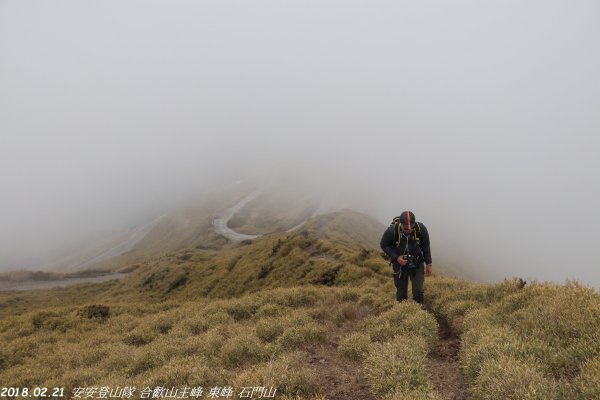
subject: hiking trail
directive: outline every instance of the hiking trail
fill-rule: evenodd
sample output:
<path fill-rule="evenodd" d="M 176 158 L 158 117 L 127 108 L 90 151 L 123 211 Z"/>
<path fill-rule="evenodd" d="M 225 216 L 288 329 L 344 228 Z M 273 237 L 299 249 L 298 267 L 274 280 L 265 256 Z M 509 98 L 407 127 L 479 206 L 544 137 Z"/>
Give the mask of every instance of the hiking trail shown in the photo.
<path fill-rule="evenodd" d="M 361 361 L 348 360 L 338 354 L 338 347 L 340 340 L 353 332 L 359 321 L 372 314 L 372 310 L 367 307 L 361 307 L 356 317 L 344 323 L 341 327 L 337 327 L 330 332 L 326 342 L 317 346 L 312 346 L 306 349 L 311 367 L 316 371 L 318 376 L 322 395 L 328 400 L 344 399 L 349 400 L 376 400 L 363 374 Z"/>
<path fill-rule="evenodd" d="M 428 354 L 427 365 L 431 372 L 434 389 L 441 394 L 442 398 L 449 400 L 465 400 L 470 398 L 467 384 L 464 378 L 458 358 L 458 354 L 461 344 L 461 340 L 456 329 L 448 325 L 446 321 L 442 319 L 438 319 L 438 341 L 432 351 Z"/>

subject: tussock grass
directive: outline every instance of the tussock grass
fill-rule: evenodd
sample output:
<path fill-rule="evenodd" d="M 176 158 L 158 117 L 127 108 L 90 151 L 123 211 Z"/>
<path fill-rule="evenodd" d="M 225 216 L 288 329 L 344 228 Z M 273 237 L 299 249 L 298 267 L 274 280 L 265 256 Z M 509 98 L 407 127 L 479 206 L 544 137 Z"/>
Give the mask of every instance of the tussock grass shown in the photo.
<path fill-rule="evenodd" d="M 434 317 L 423 309 L 418 303 L 411 301 L 405 301 L 378 316 L 365 319 L 359 325 L 359 330 L 367 334 L 373 342 L 385 342 L 398 335 L 408 337 L 412 336 L 423 338 L 429 347 L 433 346 L 437 340 L 438 327 Z"/>
<path fill-rule="evenodd" d="M 258 337 L 243 332 L 238 335 L 229 338 L 222 346 L 220 354 L 220 358 L 224 366 L 228 368 L 233 368 L 249 364 L 256 364 L 269 358 L 269 354 L 261 342 Z"/>
<path fill-rule="evenodd" d="M 524 361 L 510 356 L 503 355 L 495 359 L 485 361 L 481 367 L 481 372 L 477 377 L 472 387 L 473 398 L 476 400 L 509 399 L 525 399 L 548 400 L 559 399 L 558 394 L 558 387 L 556 382 L 541 372 L 539 367 L 535 365 L 535 360 Z"/>
<path fill-rule="evenodd" d="M 574 388 L 579 398 L 588 399 L 600 398 L 600 358 L 593 358 L 581 365 L 580 371 L 580 375 L 576 377 L 573 383 Z"/>
<path fill-rule="evenodd" d="M 470 331 L 465 334 L 463 345 L 460 354 L 460 358 L 464 368 L 465 377 L 469 380 L 474 381 L 480 373 L 486 362 L 493 362 L 498 359 L 501 355 L 509 356 L 531 363 L 535 369 L 543 369 L 542 365 L 538 365 L 536 361 L 546 358 L 552 353 L 552 349 L 545 343 L 540 341 L 534 342 L 525 342 L 519 339 L 517 335 L 511 330 L 505 327 L 488 327 L 478 331 Z M 473 336 L 479 336 L 475 339 Z"/>
<path fill-rule="evenodd" d="M 206 315 L 206 313 L 193 314 L 189 317 L 182 319 L 176 323 L 172 331 L 183 337 L 190 335 L 199 335 L 214 327 L 221 326 L 225 326 L 234 323 L 235 321 L 233 317 L 224 311 L 214 311 L 214 313 Z"/>
<path fill-rule="evenodd" d="M 148 387 L 153 388 L 157 386 L 170 387 L 178 387 L 185 385 L 191 387 L 202 386 L 207 387 L 221 385 L 225 382 L 231 382 L 233 378 L 234 374 L 211 363 L 209 359 L 197 356 L 191 356 L 187 357 L 174 359 L 166 363 L 159 368 L 151 370 L 146 373 L 141 375 L 139 381 L 142 387 Z"/>
<path fill-rule="evenodd" d="M 459 358 L 476 399 L 514 398 L 549 399 L 588 398 L 597 389 L 592 382 L 599 377 L 594 362 L 600 355 L 600 293 L 572 281 L 562 285 L 546 283 L 534 283 L 524 288 L 520 280 L 507 280 L 497 285 L 482 285 L 437 276 L 433 281 L 428 282 L 429 303 L 439 317 L 451 322 L 458 317 L 464 317 L 462 324 L 463 338 Z"/>
<path fill-rule="evenodd" d="M 420 390 L 400 390 L 391 394 L 384 396 L 383 399 L 388 400 L 408 400 L 406 399 L 415 400 L 442 400 L 443 398 L 440 394 L 434 391 L 424 392 Z"/>
<path fill-rule="evenodd" d="M 372 343 L 369 336 L 363 333 L 353 333 L 340 341 L 338 348 L 338 353 L 342 356 L 348 359 L 353 360 L 362 360 L 369 351 L 369 347 L 370 347 Z"/>
<path fill-rule="evenodd" d="M 383 312 L 376 316 L 366 318 L 358 324 L 358 332 L 350 335 L 342 340 L 338 348 L 339 354 L 351 360 L 362 360 L 363 370 L 374 394 L 381 398 L 398 399 L 414 397 L 434 399 L 438 398 L 433 388 L 430 376 L 426 366 L 427 354 L 437 340 L 438 325 L 434 317 L 415 302 L 408 301 L 392 305 L 377 298 L 376 294 L 370 293 L 368 297 L 376 303 L 381 301 Z"/>
<path fill-rule="evenodd" d="M 17 384 L 40 386 L 60 383 L 68 391 L 77 386 L 93 386 L 104 385 L 142 387 L 172 383 L 176 386 L 213 382 L 217 385 L 260 376 L 266 384 L 272 381 L 285 396 L 317 397 L 317 378 L 303 357 L 305 347 L 326 341 L 330 330 L 336 326 L 358 317 L 358 300 L 362 292 L 360 288 L 330 288 L 305 286 L 261 291 L 235 299 L 200 299 L 195 302 L 182 303 L 171 301 L 156 304 L 105 302 L 111 310 L 106 318 L 88 318 L 85 305 L 36 311 L 2 320 L 0 327 L 0 352 L 0 380 Z M 23 326 L 28 328 L 19 333 L 15 328 Z M 277 376 L 283 371 L 288 371 L 285 377 Z M 258 385 L 257 379 L 249 384 Z M 335 310 L 325 315 L 325 310 Z"/>
<path fill-rule="evenodd" d="M 288 353 L 284 354 L 270 361 L 256 366 L 254 370 L 249 370 L 239 375 L 235 380 L 236 386 L 272 386 L 278 389 L 276 393 L 287 396 L 296 396 L 303 398 L 316 395 L 318 391 L 318 379 L 315 371 L 307 366 L 307 360 L 305 354 L 298 351 Z"/>
<path fill-rule="evenodd" d="M 398 335 L 388 342 L 383 344 L 376 344 L 366 357 L 364 363 L 364 370 L 368 381 L 374 393 L 379 396 L 417 391 L 422 392 L 432 392 L 433 388 L 428 372 L 425 367 L 425 359 L 429 348 L 425 339 L 414 336 L 406 336 Z"/>
<path fill-rule="evenodd" d="M 307 344 L 313 344 L 325 341 L 327 334 L 327 330 L 315 322 L 311 322 L 304 325 L 296 325 L 284 330 L 281 336 L 277 339 L 276 343 L 282 348 L 288 350 L 295 349 Z"/>
<path fill-rule="evenodd" d="M 270 343 L 274 341 L 283 334 L 284 328 L 282 325 L 278 324 L 278 320 L 274 318 L 269 318 L 267 317 L 258 323 L 255 329 L 258 338 L 265 343 Z"/>

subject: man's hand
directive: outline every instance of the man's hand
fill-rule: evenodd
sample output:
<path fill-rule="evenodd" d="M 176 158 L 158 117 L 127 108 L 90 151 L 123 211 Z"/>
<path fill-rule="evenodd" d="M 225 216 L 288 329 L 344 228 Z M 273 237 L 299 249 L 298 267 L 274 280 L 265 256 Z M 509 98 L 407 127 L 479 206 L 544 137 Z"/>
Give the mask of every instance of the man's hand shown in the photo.
<path fill-rule="evenodd" d="M 403 258 L 403 255 L 401 255 L 397 257 L 397 261 L 401 266 L 405 266 L 406 265 L 408 261 Z"/>
<path fill-rule="evenodd" d="M 430 276 L 432 272 L 432 264 L 428 264 L 425 269 L 425 272 L 426 276 Z"/>

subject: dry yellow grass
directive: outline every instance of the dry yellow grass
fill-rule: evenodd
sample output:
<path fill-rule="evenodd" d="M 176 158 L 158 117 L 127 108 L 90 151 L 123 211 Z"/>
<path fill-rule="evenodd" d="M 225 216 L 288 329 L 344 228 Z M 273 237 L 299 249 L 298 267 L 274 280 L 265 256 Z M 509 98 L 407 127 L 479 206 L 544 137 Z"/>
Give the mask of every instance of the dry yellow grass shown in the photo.
<path fill-rule="evenodd" d="M 514 398 L 519 399 L 587 399 L 598 393 L 597 383 L 600 379 L 600 370 L 594 362 L 600 355 L 600 294 L 594 290 L 573 282 L 562 285 L 547 283 L 535 283 L 523 288 L 518 280 L 506 281 L 496 285 L 483 285 L 438 277 L 430 283 L 430 302 L 438 314 L 450 322 L 457 317 L 465 317 L 462 323 L 463 337 L 460 358 L 467 379 L 471 382 L 474 398 L 481 399 Z"/>
<path fill-rule="evenodd" d="M 134 386 L 141 388 L 163 385 L 276 386 L 281 399 L 324 399 L 321 382 L 307 355 L 307 348 L 329 345 L 342 326 L 346 331 L 336 350 L 345 362 L 360 364 L 375 396 L 388 399 L 437 399 L 424 360 L 437 339 L 438 327 L 434 316 L 412 301 L 396 304 L 390 268 L 365 238 L 381 228 L 357 213 L 338 213 L 311 221 L 300 232 L 271 235 L 254 240 L 251 244 L 219 244 L 220 250 L 190 247 L 144 262 L 123 281 L 22 293 L 0 294 L 0 381 L 5 386 L 36 387 L 63 386 L 67 392 L 78 386 Z M 426 279 L 426 301 L 436 317 L 447 321 L 462 320 L 463 342 L 459 358 L 476 399 L 516 398 L 583 399 L 600 397 L 600 295 L 593 290 L 573 283 L 564 285 L 536 284 L 523 288 L 515 279 L 488 286 L 437 276 Z"/>

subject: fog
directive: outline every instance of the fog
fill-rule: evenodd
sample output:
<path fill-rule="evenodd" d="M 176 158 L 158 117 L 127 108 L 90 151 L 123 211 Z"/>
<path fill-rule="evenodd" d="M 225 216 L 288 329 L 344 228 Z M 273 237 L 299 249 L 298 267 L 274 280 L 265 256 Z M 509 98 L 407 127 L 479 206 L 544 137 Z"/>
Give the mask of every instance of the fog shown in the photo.
<path fill-rule="evenodd" d="M 211 189 L 237 180 L 282 173 L 299 177 L 307 189 L 326 186 L 339 195 L 337 205 L 365 212 L 384 223 L 409 208 L 431 231 L 434 266 L 444 264 L 469 273 L 475 279 L 491 281 L 511 276 L 561 282 L 570 277 L 600 287 L 600 268 L 595 250 L 600 224 L 599 142 L 600 70 L 600 28 L 596 21 L 600 6 L 594 1 L 239 1 L 0 1 L 0 269 L 33 267 L 63 255 L 94 238 L 138 224 Z"/>

